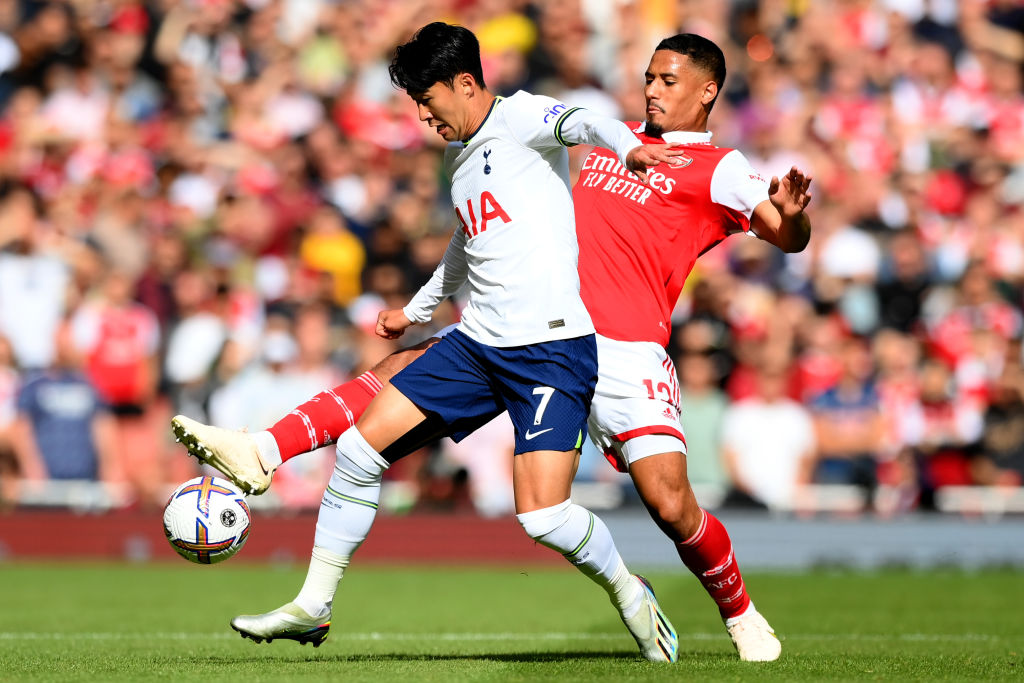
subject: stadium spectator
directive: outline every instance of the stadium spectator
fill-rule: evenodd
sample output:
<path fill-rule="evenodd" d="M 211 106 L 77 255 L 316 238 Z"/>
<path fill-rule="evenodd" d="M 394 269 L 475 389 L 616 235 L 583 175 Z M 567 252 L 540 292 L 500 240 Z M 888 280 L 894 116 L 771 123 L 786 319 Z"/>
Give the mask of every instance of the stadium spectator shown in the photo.
<path fill-rule="evenodd" d="M 802 392 L 801 377 L 790 365 L 792 353 L 792 341 L 787 338 L 770 338 L 764 333 L 758 332 L 753 336 L 738 335 L 733 345 L 736 353 L 736 363 L 730 374 L 726 387 L 731 402 L 738 402 L 757 395 L 759 391 L 761 369 L 766 365 L 785 368 L 785 392 L 787 396 L 798 400 Z M 767 309 L 774 314 L 776 307 L 773 303 Z"/>
<path fill-rule="evenodd" d="M 863 339 L 849 336 L 840 343 L 841 374 L 836 384 L 813 400 L 810 407 L 814 418 L 817 448 L 813 479 L 816 483 L 855 485 L 861 487 L 871 498 L 877 483 L 877 458 L 882 446 L 883 426 L 877 394 L 871 376 L 873 370 L 871 357 Z"/>
<path fill-rule="evenodd" d="M 983 416 L 976 403 L 958 391 L 949 368 L 943 360 L 935 358 L 925 360 L 920 371 L 920 398 L 911 415 L 912 433 L 910 441 L 919 460 L 918 466 L 922 481 L 921 489 L 922 505 L 933 507 L 935 490 L 944 486 L 972 484 L 970 466 L 975 444 L 982 434 Z"/>
<path fill-rule="evenodd" d="M 920 478 L 912 444 L 917 437 L 916 415 L 919 407 L 920 389 L 919 369 L 922 353 L 922 344 L 915 336 L 884 327 L 874 338 L 872 347 L 877 369 L 875 386 L 878 395 L 883 434 L 878 467 L 879 494 L 875 502 L 876 512 L 888 515 L 906 512 L 917 506 L 920 492 Z"/>
<path fill-rule="evenodd" d="M 514 504 L 512 482 L 512 458 L 514 449 L 512 425 L 506 413 L 499 416 L 459 443 L 446 439 L 441 443 L 441 454 L 447 461 L 464 470 L 468 477 L 469 494 L 474 508 L 482 517 L 504 517 L 514 512 Z"/>
<path fill-rule="evenodd" d="M 837 315 L 819 315 L 810 316 L 802 321 L 795 330 L 798 344 L 801 350 L 796 362 L 797 382 L 801 389 L 800 398 L 805 404 L 835 386 L 842 372 L 840 352 L 845 331 L 842 318 Z"/>
<path fill-rule="evenodd" d="M 920 394 L 920 376 L 919 372 L 922 355 L 922 346 L 919 340 L 913 336 L 885 328 L 877 334 L 873 341 L 873 349 L 877 370 L 875 381 L 883 423 L 883 457 L 891 456 L 913 441 L 915 431 L 912 425 L 912 414 L 917 407 Z"/>
<path fill-rule="evenodd" d="M 211 291 L 214 285 L 203 271 L 185 270 L 175 276 L 173 287 L 174 304 L 179 317 L 170 327 L 164 361 L 164 374 L 175 410 L 188 408 L 205 415 L 205 405 L 212 387 L 208 386 L 211 371 L 228 337 L 226 305 L 224 294 Z"/>
<path fill-rule="evenodd" d="M 1020 486 L 1024 483 L 1024 371 L 1019 360 L 1014 359 L 1007 363 L 994 390 L 992 400 L 985 414 L 981 438 L 981 448 L 971 462 L 971 471 L 974 482 L 981 485 Z"/>
<path fill-rule="evenodd" d="M 875 288 L 879 309 L 879 323 L 881 327 L 890 328 L 904 332 L 915 332 L 915 326 L 919 325 L 924 297 L 932 283 L 927 255 L 924 246 L 913 232 L 901 231 L 889 237 L 881 276 Z"/>
<path fill-rule="evenodd" d="M 27 374 L 18 395 L 18 412 L 14 426 L 14 443 L 20 471 L 25 479 L 38 484 L 48 479 L 63 480 L 84 480 L 117 479 L 121 473 L 117 471 L 118 464 L 113 460 L 114 436 L 112 420 L 98 393 L 81 370 L 81 359 L 75 347 L 69 325 L 63 323 L 56 332 L 54 364 L 50 367 Z"/>
<path fill-rule="evenodd" d="M 331 278 L 333 300 L 340 305 L 346 305 L 361 293 L 360 286 L 360 278 L 365 261 L 365 249 L 359 241 L 348 229 L 342 216 L 331 207 L 320 207 L 310 218 L 307 231 L 299 247 L 299 252 L 304 266 L 312 270 L 328 274 Z"/>
<path fill-rule="evenodd" d="M 77 352 L 83 357 L 85 373 L 112 417 L 114 459 L 120 472 L 120 477 L 128 481 L 143 501 L 155 504 L 163 501 L 165 492 L 159 478 L 151 474 L 164 471 L 164 450 L 153 445 L 161 442 L 161 421 L 165 411 L 156 409 L 155 401 L 158 373 L 159 326 L 151 310 L 131 300 L 135 281 L 127 272 L 115 268 L 108 271 L 97 292 L 80 306 L 71 319 L 71 328 Z"/>
<path fill-rule="evenodd" d="M 153 313 L 161 331 L 160 344 L 162 352 L 170 325 L 179 315 L 173 291 L 175 276 L 188 266 L 188 253 L 187 246 L 182 236 L 171 232 L 167 232 L 154 235 L 150 245 L 149 261 L 135 285 L 135 295 L 140 304 Z"/>
<path fill-rule="evenodd" d="M 12 504 L 16 498 L 17 481 L 19 474 L 18 462 L 14 450 L 13 427 L 17 411 L 17 395 L 20 383 L 19 373 L 14 362 L 13 348 L 6 338 L 0 335 L 0 510 Z"/>
<path fill-rule="evenodd" d="M 54 341 L 66 306 L 66 291 L 70 278 L 68 266 L 53 248 L 53 234 L 47 228 L 44 204 L 36 194 L 24 186 L 9 186 L 3 189 L 0 205 L 0 331 L 12 344 L 17 364 L 24 369 L 44 369 L 51 365 L 56 356 Z"/>
<path fill-rule="evenodd" d="M 1021 333 L 1022 317 L 1019 308 L 1011 305 L 999 294 L 994 280 L 982 263 L 969 264 L 959 281 L 955 293 L 956 300 L 952 308 L 929 328 L 929 340 L 932 345 L 932 353 L 954 368 L 971 350 L 975 331 L 991 332 L 1004 342 L 1019 338 Z"/>
<path fill-rule="evenodd" d="M 686 436 L 687 460 L 687 476 L 694 486 L 698 499 L 707 491 L 717 498 L 725 495 L 729 485 L 729 478 L 722 462 L 721 451 L 722 423 L 728 403 L 726 396 L 718 386 L 715 367 L 710 356 L 711 349 L 686 351 L 676 359 L 680 380 L 680 397 L 681 417 Z"/>
<path fill-rule="evenodd" d="M 815 459 L 815 430 L 810 412 L 786 395 L 790 372 L 786 363 L 769 361 L 761 365 L 757 373 L 756 394 L 731 405 L 726 411 L 722 423 L 722 456 L 734 486 L 726 503 L 767 506 L 770 510 L 789 511 L 797 507 L 800 486 L 810 483 Z"/>

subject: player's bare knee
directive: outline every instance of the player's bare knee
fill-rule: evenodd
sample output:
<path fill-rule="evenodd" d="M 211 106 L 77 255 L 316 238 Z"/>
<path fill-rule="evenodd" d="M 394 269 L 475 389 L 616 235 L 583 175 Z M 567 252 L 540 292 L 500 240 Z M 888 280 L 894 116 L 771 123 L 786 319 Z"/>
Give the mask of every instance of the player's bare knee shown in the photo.
<path fill-rule="evenodd" d="M 648 495 L 644 501 L 661 522 L 674 526 L 684 521 L 686 513 L 686 507 L 683 497 L 679 492 L 672 489 L 662 489 L 652 495 Z"/>
<path fill-rule="evenodd" d="M 425 341 L 423 344 L 398 351 L 388 356 L 375 365 L 372 370 L 375 376 L 382 382 L 389 382 L 391 378 L 417 358 L 422 355 L 428 346 Z"/>
<path fill-rule="evenodd" d="M 641 494 L 645 504 L 662 527 L 669 527 L 686 537 L 692 535 L 700 524 L 701 514 L 699 506 L 688 483 L 689 482 L 666 482 L 662 485 L 646 491 Z"/>

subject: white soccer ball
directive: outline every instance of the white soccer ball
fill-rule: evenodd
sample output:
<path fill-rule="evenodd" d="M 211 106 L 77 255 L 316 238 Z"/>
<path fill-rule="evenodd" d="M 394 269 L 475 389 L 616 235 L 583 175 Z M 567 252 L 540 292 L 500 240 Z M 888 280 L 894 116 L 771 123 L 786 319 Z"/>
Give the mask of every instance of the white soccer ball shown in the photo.
<path fill-rule="evenodd" d="M 212 564 L 221 562 L 235 555 L 245 543 L 248 537 L 251 515 L 243 492 L 227 480 L 218 477 L 202 476 L 189 480 L 182 484 L 172 493 L 164 510 L 163 523 L 166 537 L 176 552 L 189 561 L 201 564 Z"/>

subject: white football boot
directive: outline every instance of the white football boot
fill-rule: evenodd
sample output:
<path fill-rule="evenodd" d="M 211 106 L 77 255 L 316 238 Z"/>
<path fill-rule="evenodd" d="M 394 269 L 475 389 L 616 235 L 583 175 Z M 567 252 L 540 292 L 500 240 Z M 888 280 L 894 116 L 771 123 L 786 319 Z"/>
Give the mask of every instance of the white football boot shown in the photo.
<path fill-rule="evenodd" d="M 320 618 L 312 617 L 296 604 L 291 602 L 275 610 L 261 615 L 239 615 L 230 621 L 231 628 L 240 633 L 243 638 L 249 638 L 260 644 L 265 640 L 269 643 L 276 639 L 287 639 L 294 640 L 302 644 L 311 643 L 318 648 L 328 636 L 331 618 L 330 614 Z"/>
<path fill-rule="evenodd" d="M 750 609 L 747 613 L 739 617 L 726 620 L 726 626 L 735 647 L 742 661 L 761 662 L 775 661 L 781 655 L 781 643 L 775 635 L 773 630 L 763 616 L 754 609 Z"/>
<path fill-rule="evenodd" d="M 178 415 L 171 419 L 171 426 L 177 440 L 184 444 L 190 454 L 219 470 L 244 492 L 257 495 L 266 491 L 270 486 L 274 467 L 269 467 L 261 460 L 255 439 L 250 434 L 206 425 L 182 415 Z"/>
<path fill-rule="evenodd" d="M 643 655 L 647 660 L 655 662 L 676 662 L 678 658 L 678 638 L 674 628 L 660 608 L 652 588 L 646 579 L 638 575 L 634 575 L 641 585 L 644 592 L 643 603 L 637 613 L 628 619 L 623 617 L 623 621 L 635 639 Z"/>

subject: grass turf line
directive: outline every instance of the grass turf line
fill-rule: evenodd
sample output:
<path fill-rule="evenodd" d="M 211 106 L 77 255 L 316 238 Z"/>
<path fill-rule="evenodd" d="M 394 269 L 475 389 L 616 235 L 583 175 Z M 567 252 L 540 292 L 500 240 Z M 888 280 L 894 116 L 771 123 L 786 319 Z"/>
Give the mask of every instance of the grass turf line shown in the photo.
<path fill-rule="evenodd" d="M 740 663 L 710 601 L 689 574 L 650 574 L 660 600 L 680 632 L 681 652 L 677 666 L 644 663 L 602 591 L 571 570 L 396 568 L 355 565 L 341 585 L 329 640 L 318 650 L 288 641 L 259 646 L 237 637 L 226 625 L 235 613 L 265 611 L 288 601 L 300 586 L 304 571 L 242 564 L 203 567 L 184 564 L 149 565 L 99 564 L 0 564 L 0 680 L 73 681 L 155 680 L 194 681 L 499 681 L 822 680 L 1005 680 L 1021 677 L 1024 615 L 1011 603 L 1024 593 L 1024 577 L 1012 571 L 753 574 L 746 577 L 753 597 L 783 639 L 783 659 L 768 665 Z"/>

